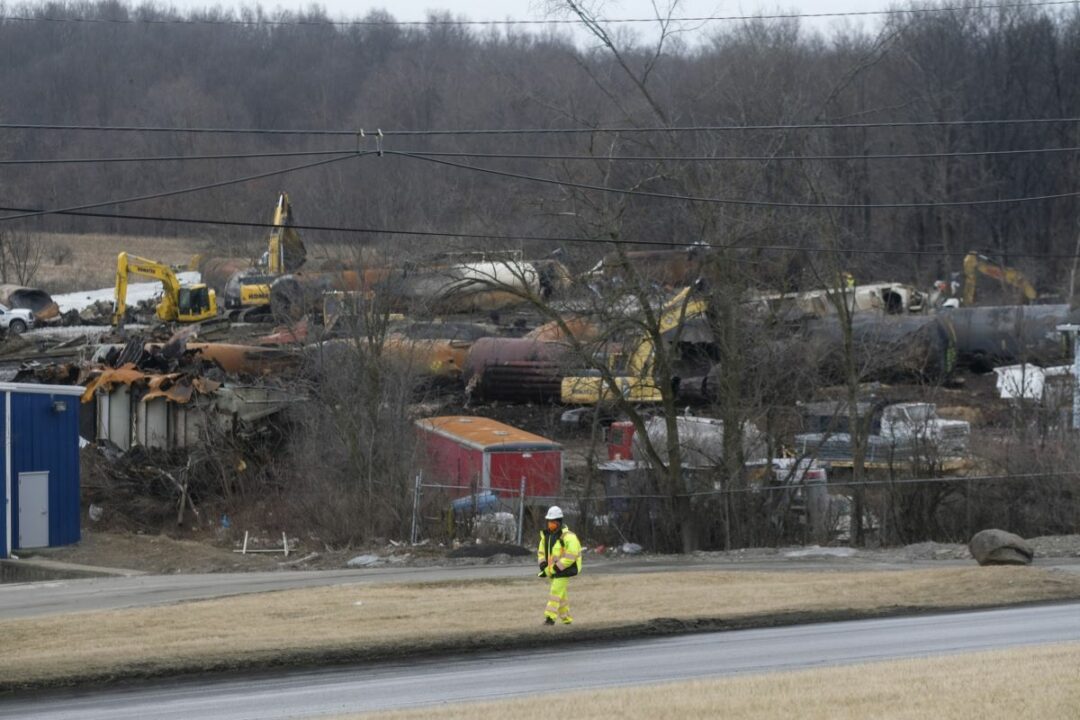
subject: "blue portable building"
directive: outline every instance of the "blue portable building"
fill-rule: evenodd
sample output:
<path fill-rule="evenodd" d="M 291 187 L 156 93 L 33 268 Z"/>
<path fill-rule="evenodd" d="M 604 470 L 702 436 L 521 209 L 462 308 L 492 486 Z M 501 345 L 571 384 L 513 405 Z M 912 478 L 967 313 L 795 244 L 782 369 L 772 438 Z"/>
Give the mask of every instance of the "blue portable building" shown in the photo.
<path fill-rule="evenodd" d="M 79 410 L 82 387 L 0 382 L 0 439 L 0 469 L 3 477 L 0 492 L 0 557 L 8 557 L 17 549 L 66 545 L 80 540 Z"/>

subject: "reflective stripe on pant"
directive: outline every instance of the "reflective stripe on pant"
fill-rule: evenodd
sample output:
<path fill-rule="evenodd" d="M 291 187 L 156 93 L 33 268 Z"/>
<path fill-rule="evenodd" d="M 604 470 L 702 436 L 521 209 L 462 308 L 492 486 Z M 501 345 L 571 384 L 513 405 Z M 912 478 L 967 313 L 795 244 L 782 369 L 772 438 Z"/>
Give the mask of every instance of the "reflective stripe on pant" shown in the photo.
<path fill-rule="evenodd" d="M 545 611 L 545 617 L 552 619 L 559 619 L 564 623 L 568 624 L 572 622 L 568 600 L 568 590 L 569 578 L 552 578 L 547 605 Z"/>

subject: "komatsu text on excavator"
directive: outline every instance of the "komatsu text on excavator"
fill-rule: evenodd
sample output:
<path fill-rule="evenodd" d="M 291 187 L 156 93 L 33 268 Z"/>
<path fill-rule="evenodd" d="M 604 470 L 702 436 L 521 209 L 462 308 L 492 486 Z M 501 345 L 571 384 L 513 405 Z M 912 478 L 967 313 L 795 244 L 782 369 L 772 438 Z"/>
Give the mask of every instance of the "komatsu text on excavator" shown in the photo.
<path fill-rule="evenodd" d="M 141 276 L 159 280 L 163 287 L 163 296 L 156 309 L 157 317 L 163 322 L 193 323 L 208 320 L 217 316 L 216 293 L 203 283 L 182 286 L 173 270 L 162 263 L 121 252 L 118 256 L 115 291 L 115 308 L 113 322 L 114 326 L 122 326 L 126 310 L 127 289 L 130 276 Z"/>

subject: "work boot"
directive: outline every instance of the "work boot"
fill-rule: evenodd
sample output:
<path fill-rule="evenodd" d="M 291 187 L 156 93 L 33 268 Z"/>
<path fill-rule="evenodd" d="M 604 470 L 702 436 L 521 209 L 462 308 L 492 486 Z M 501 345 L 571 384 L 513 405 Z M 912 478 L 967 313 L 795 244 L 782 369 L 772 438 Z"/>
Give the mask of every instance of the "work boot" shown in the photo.
<path fill-rule="evenodd" d="M 546 617 L 544 621 L 544 625 L 552 625 L 556 624 L 554 619 L 550 617 Z"/>

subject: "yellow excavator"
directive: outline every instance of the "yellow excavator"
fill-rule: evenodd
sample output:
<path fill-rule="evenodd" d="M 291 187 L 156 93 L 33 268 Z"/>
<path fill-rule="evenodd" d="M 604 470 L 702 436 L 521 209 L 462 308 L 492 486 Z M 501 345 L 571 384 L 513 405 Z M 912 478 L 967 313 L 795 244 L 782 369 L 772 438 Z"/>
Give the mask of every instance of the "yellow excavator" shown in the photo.
<path fill-rule="evenodd" d="M 115 309 L 113 319 L 114 326 L 122 326 L 125 315 L 128 283 L 131 275 L 152 278 L 162 282 L 163 296 L 156 309 L 157 317 L 163 322 L 195 323 L 211 319 L 217 316 L 216 293 L 203 283 L 181 286 L 174 271 L 165 264 L 121 252 L 118 256 L 115 291 Z"/>
<path fill-rule="evenodd" d="M 984 255 L 974 252 L 969 252 L 965 257 L 963 263 L 964 278 L 963 291 L 963 305 L 970 306 L 975 304 L 977 278 L 980 274 L 998 281 L 1004 286 L 1008 286 L 1016 290 L 1017 300 L 1023 304 L 1033 302 L 1037 297 L 1037 291 L 1031 283 L 1019 270 L 996 263 Z"/>
<path fill-rule="evenodd" d="M 662 400 L 661 390 L 655 378 L 655 356 L 653 340 L 648 333 L 643 333 L 631 346 L 627 353 L 612 353 L 607 360 L 608 366 L 615 375 L 615 384 L 621 397 L 632 403 L 656 403 Z M 563 377 L 560 390 L 561 400 L 564 404 L 591 405 L 613 400 L 615 396 L 610 385 L 598 370 L 585 375 Z M 664 303 L 659 320 L 659 331 L 662 336 L 675 330 L 688 321 L 704 316 L 708 310 L 708 303 L 704 300 L 688 298 L 693 289 L 688 286 Z"/>
<path fill-rule="evenodd" d="M 247 319 L 257 311 L 268 310 L 270 305 L 270 286 L 276 278 L 300 268 L 306 260 L 306 249 L 296 229 L 292 226 L 293 220 L 292 207 L 287 193 L 281 192 L 276 203 L 271 223 L 273 227 L 269 235 L 267 250 L 255 269 L 240 272 L 230 279 L 225 288 L 225 305 L 237 319 Z"/>

